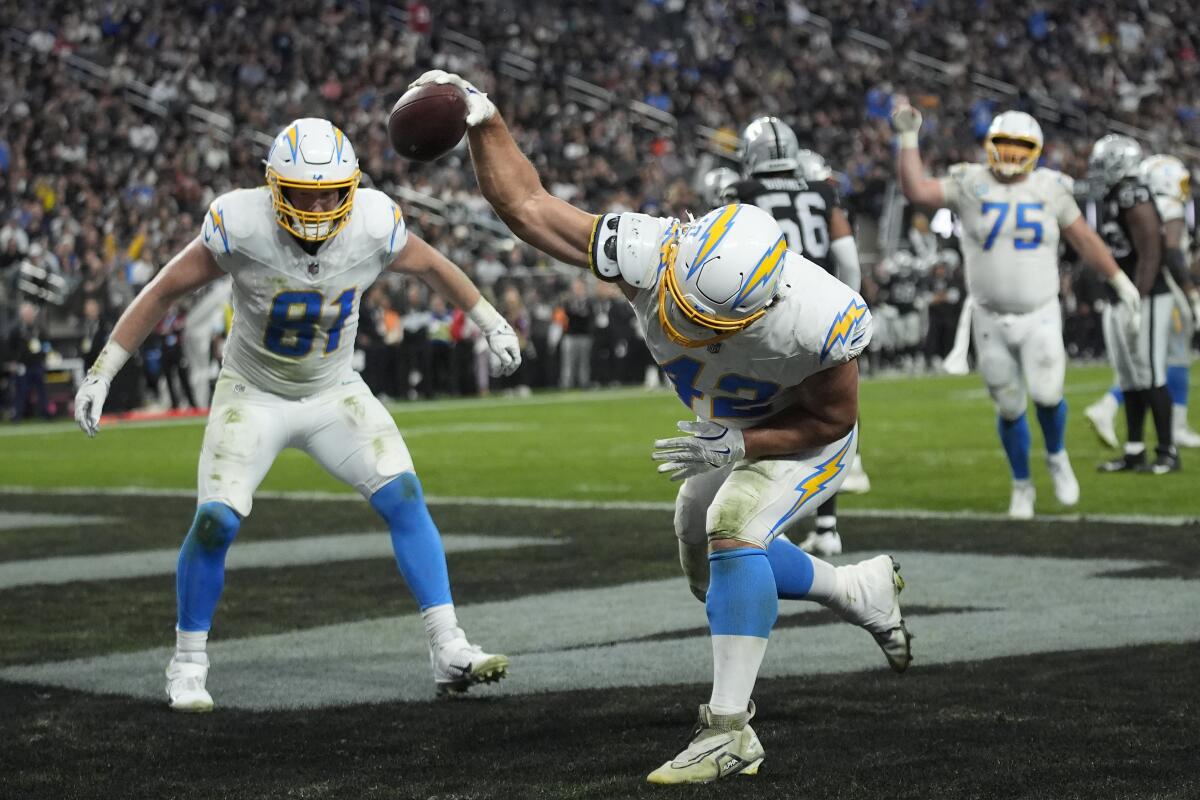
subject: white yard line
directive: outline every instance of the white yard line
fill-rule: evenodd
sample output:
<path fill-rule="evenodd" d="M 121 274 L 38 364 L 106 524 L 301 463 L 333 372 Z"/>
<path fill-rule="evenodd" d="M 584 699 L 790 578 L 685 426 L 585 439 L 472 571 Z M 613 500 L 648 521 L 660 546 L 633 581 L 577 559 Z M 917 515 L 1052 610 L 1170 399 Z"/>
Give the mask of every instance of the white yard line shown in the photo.
<path fill-rule="evenodd" d="M 178 548 L 57 557 L 0 562 L 0 590 L 29 585 L 63 584 L 79 581 L 111 580 L 174 574 L 179 554 Z M 280 540 L 243 542 L 230 549 L 225 569 L 273 568 L 392 557 L 393 549 L 389 535 L 382 528 L 375 532 L 303 537 Z M 487 536 L 476 534 L 444 534 L 442 539 L 446 552 L 453 553 L 563 544 L 563 540 L 535 537 Z"/>
<path fill-rule="evenodd" d="M 498 396 L 411 402 L 389 402 L 386 407 L 393 415 L 422 414 L 446 411 L 593 403 L 597 403 L 674 396 L 666 389 L 649 390 L 638 388 L 628 388 L 546 393 L 523 398 Z M 78 432 L 77 425 L 69 420 L 60 422 L 30 423 L 0 427 L 0 438 L 57 435 Z M 190 426 L 203 426 L 207 421 L 206 415 L 196 417 L 170 418 L 138 421 L 123 420 L 107 426 L 110 430 Z M 402 429 L 402 433 L 409 434 L 409 430 Z"/>
<path fill-rule="evenodd" d="M 617 510 L 672 511 L 675 505 L 669 501 L 584 500 L 539 498 L 458 496 L 432 496 L 425 499 L 431 505 L 447 505 L 526 508 L 558 510 Z M 0 495 L 129 496 L 191 498 L 196 495 L 193 489 L 144 488 L 132 486 L 99 488 L 77 487 L 56 487 L 52 488 L 0 486 Z M 1098 514 L 1045 514 L 1036 516 L 1035 520 L 1066 523 L 1102 523 L 1176 527 L 1200 524 L 1200 516 L 1172 515 Z M 890 518 L 920 520 L 1008 521 L 1006 514 L 970 511 L 938 511 L 915 509 L 839 509 L 839 515 L 849 518 Z M 360 495 L 349 492 L 301 491 L 262 491 L 255 494 L 256 499 L 322 501 L 361 501 Z"/>

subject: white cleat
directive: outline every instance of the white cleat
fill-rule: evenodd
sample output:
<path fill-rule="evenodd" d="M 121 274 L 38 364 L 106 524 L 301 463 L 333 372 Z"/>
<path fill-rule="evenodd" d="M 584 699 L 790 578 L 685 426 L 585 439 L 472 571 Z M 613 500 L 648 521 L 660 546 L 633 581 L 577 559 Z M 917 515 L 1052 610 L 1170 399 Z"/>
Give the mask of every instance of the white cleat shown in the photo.
<path fill-rule="evenodd" d="M 1084 414 L 1099 438 L 1106 446 L 1116 449 L 1120 446 L 1115 429 L 1115 419 L 1118 406 L 1107 394 L 1104 399 L 1085 407 Z"/>
<path fill-rule="evenodd" d="M 904 672 L 912 661 L 910 635 L 901 614 L 899 595 L 906 585 L 899 573 L 900 566 L 889 555 L 881 555 L 852 565 L 837 567 L 838 579 L 838 591 L 828 606 L 845 620 L 861 627 L 871 633 L 894 672 Z"/>
<path fill-rule="evenodd" d="M 199 713 L 210 712 L 213 708 L 213 699 L 205 687 L 209 666 L 205 656 L 205 663 L 182 662 L 173 658 L 166 669 L 166 693 L 169 699 L 169 706 L 171 710 L 182 712 Z"/>
<path fill-rule="evenodd" d="M 841 554 L 843 549 L 840 534 L 834 529 L 833 531 L 820 532 L 814 531 L 809 533 L 805 539 L 798 545 L 800 549 L 809 554 L 827 557 Z"/>
<path fill-rule="evenodd" d="M 1175 404 L 1173 408 L 1173 439 L 1176 446 L 1188 448 L 1200 448 L 1200 434 L 1190 428 L 1187 422 L 1187 406 Z"/>
<path fill-rule="evenodd" d="M 1052 479 L 1056 498 L 1061 505 L 1072 506 L 1078 503 L 1080 496 L 1080 488 L 1071 466 L 1068 455 L 1065 449 L 1058 453 L 1052 454 L 1047 454 L 1047 466 Z"/>
<path fill-rule="evenodd" d="M 688 747 L 647 776 L 648 782 L 656 784 L 684 784 L 707 783 L 735 775 L 756 775 L 765 755 L 761 742 L 748 723 L 756 712 L 752 701 L 747 711 L 729 715 L 714 714 L 707 704 L 700 706 L 699 720 Z"/>
<path fill-rule="evenodd" d="M 871 486 L 870 480 L 862 465 L 861 456 L 856 454 L 839 490 L 839 493 L 862 494 L 869 493 Z"/>
<path fill-rule="evenodd" d="M 1036 497 L 1036 491 L 1031 481 L 1027 480 L 1014 480 L 1008 513 L 1009 518 L 1026 520 L 1034 518 L 1034 508 Z M 1076 497 L 1079 489 L 1076 485 Z"/>
<path fill-rule="evenodd" d="M 469 644 L 460 628 L 457 636 L 436 647 L 431 648 L 430 654 L 438 696 L 466 693 L 472 685 L 497 682 L 506 676 L 509 663 L 508 656 L 484 653 L 479 646 Z"/>

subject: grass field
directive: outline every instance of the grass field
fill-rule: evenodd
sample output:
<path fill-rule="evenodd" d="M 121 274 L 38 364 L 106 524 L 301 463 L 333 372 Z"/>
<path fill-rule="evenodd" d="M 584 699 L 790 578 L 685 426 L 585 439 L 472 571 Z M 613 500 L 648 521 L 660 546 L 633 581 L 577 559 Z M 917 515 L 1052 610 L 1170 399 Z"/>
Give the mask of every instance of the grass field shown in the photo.
<path fill-rule="evenodd" d="M 520 399 L 458 400 L 397 406 L 396 415 L 428 494 L 440 496 L 571 498 L 602 500 L 672 500 L 676 486 L 656 475 L 649 454 L 654 439 L 670 434 L 685 411 L 671 392 L 619 391 Z M 874 487 L 869 495 L 844 499 L 846 508 L 1005 511 L 1010 479 L 996 433 L 994 415 L 978 376 L 867 380 L 862 384 L 862 453 Z M 155 424 L 114 424 L 89 443 L 70 422 L 0 429 L 0 448 L 16 457 L 0 460 L 0 486 L 193 488 L 204 419 Z M 1081 409 L 1106 389 L 1112 373 L 1105 367 L 1072 368 L 1066 391 L 1072 410 L 1067 441 L 1083 491 L 1078 509 L 1063 509 L 1055 503 L 1041 456 L 1040 433 L 1031 417 L 1039 513 L 1162 514 L 1200 516 L 1200 503 L 1190 471 L 1163 477 L 1096 475 L 1094 464 L 1113 456 L 1089 430 Z M 346 490 L 303 454 L 286 450 L 264 482 L 263 490 Z"/>
<path fill-rule="evenodd" d="M 0 589 L 0 798 L 593 798 L 659 797 L 1064 799 L 1200 797 L 1195 744 L 1200 735 L 1200 525 L 1178 517 L 1200 517 L 1193 462 L 1171 477 L 1097 476 L 1092 465 L 1107 455 L 1086 430 L 1081 407 L 1106 387 L 1107 369 L 1072 369 L 1069 446 L 1083 487 L 1082 519 L 1062 517 L 1037 461 L 1040 518 L 1021 524 L 1003 519 L 1009 479 L 978 377 L 868 381 L 863 386 L 864 454 L 874 489 L 843 502 L 853 513 L 842 524 L 849 560 L 893 552 L 909 584 L 901 599 L 914 641 L 914 665 L 902 676 L 891 674 L 870 637 L 810 603 L 783 602 L 754 698 L 767 759 L 758 777 L 668 791 L 644 784 L 644 775 L 685 744 L 699 703 L 707 701 L 711 659 L 704 608 L 691 597 L 679 572 L 669 504 L 675 486 L 654 473 L 649 444 L 672 430 L 681 408 L 672 394 L 622 391 L 513 400 L 447 401 L 396 408 L 445 540 L 459 615 L 472 638 L 513 658 L 510 678 L 455 701 L 435 701 L 419 616 L 395 568 L 384 528 L 369 507 L 297 453 L 280 458 L 229 556 L 226 586 L 210 644 L 216 713 L 199 717 L 169 714 L 160 693 L 174 633 L 174 558 L 193 509 L 194 470 L 202 422 L 112 425 L 90 442 L 67 423 L 0 428 Z"/>

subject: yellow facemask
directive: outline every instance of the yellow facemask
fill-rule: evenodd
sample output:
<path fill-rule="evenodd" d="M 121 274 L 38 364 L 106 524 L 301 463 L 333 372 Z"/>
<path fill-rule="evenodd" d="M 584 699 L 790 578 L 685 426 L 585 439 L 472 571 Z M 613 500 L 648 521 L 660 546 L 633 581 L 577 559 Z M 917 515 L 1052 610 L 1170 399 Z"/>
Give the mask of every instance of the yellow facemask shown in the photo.
<path fill-rule="evenodd" d="M 996 174 L 1010 177 L 1032 171 L 1036 165 L 1041 153 L 1041 147 L 1036 140 L 1008 135 L 998 135 L 986 139 L 985 144 L 989 165 Z"/>
<path fill-rule="evenodd" d="M 674 268 L 678 247 L 678 237 L 672 237 L 664 245 L 661 257 L 663 273 L 659 287 L 658 317 L 663 330 L 669 339 L 676 344 L 688 348 L 702 347 L 720 342 L 747 327 L 766 313 L 765 307 L 739 320 L 728 320 L 709 315 L 691 306 L 685 297 L 676 277 Z M 706 339 L 693 339 L 680 331 L 670 318 L 667 305 L 668 295 L 684 319 L 691 324 L 714 331 L 716 335 Z"/>
<path fill-rule="evenodd" d="M 304 241 L 317 242 L 329 239 L 341 230 L 347 222 L 353 203 L 355 193 L 361 178 L 361 171 L 357 170 L 347 179 L 332 181 L 305 181 L 282 178 L 273 168 L 267 167 L 266 179 L 271 191 L 278 225 Z M 336 190 L 344 192 L 338 206 L 329 211 L 303 211 L 289 202 L 285 190 L 291 188 L 310 190 Z"/>

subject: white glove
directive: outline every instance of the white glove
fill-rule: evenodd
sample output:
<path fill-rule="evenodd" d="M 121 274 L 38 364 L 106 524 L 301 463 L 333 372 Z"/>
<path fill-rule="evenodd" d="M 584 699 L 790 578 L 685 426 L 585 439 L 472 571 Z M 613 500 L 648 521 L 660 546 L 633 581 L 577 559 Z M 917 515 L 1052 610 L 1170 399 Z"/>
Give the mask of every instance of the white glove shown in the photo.
<path fill-rule="evenodd" d="M 508 322 L 502 320 L 499 325 L 491 329 L 483 331 L 490 353 L 489 359 L 491 372 L 494 376 L 507 376 L 513 374 L 520 366 L 522 359 L 519 338 Z"/>
<path fill-rule="evenodd" d="M 511 326 L 497 310 L 485 299 L 481 297 L 474 307 L 467 311 L 467 315 L 483 333 L 490 352 L 490 364 L 492 375 L 512 375 L 521 365 L 521 356 L 519 339 Z"/>
<path fill-rule="evenodd" d="M 100 419 L 105 401 L 110 388 L 110 382 L 102 377 L 90 375 L 83 381 L 75 397 L 75 419 L 80 428 L 91 438 L 95 436 L 98 431 Z"/>
<path fill-rule="evenodd" d="M 740 430 L 709 421 L 680 421 L 678 425 L 679 430 L 691 435 L 686 436 L 656 440 L 652 459 L 665 462 L 656 468 L 659 473 L 670 473 L 673 481 L 681 480 L 719 468 L 744 458 L 745 454 L 744 436 Z"/>
<path fill-rule="evenodd" d="M 431 83 L 442 84 L 451 84 L 463 90 L 466 95 L 468 110 L 466 122 L 469 127 L 474 127 L 490 119 L 497 111 L 495 105 L 488 99 L 487 94 L 480 91 L 472 84 L 456 74 L 438 69 L 425 72 L 409 85 L 410 89 Z"/>
<path fill-rule="evenodd" d="M 918 132 L 922 123 L 922 114 L 909 104 L 901 104 L 893 111 L 891 119 L 892 128 L 897 134 L 898 143 L 902 147 L 916 147 L 918 142 Z"/>
<path fill-rule="evenodd" d="M 1140 334 L 1140 313 L 1141 297 L 1136 287 L 1124 272 L 1118 271 L 1108 281 L 1117 296 L 1118 303 L 1126 309 L 1125 320 L 1128 337 L 1131 343 L 1135 341 Z"/>

